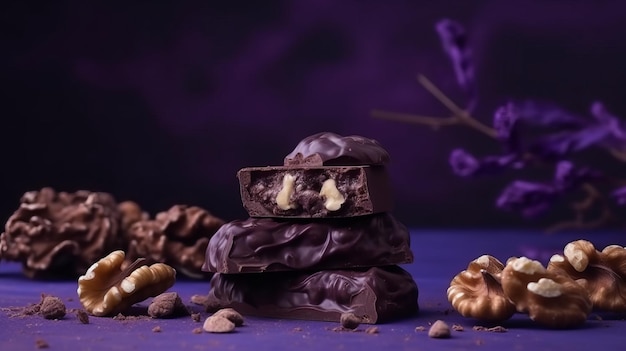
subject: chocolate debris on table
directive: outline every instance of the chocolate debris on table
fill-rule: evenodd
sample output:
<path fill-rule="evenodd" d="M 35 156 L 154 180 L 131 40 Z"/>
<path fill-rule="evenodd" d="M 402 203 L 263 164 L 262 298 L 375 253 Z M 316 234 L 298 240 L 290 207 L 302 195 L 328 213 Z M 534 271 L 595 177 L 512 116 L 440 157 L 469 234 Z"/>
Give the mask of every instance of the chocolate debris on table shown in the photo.
<path fill-rule="evenodd" d="M 415 314 L 418 310 L 418 289 L 410 274 L 398 266 L 387 266 L 364 269 L 342 270 L 324 270 L 311 273 L 305 272 L 289 272 L 254 274 L 216 274 L 211 280 L 211 288 L 208 298 L 208 305 L 215 309 L 231 307 L 243 314 L 278 318 L 301 319 L 339 322 L 343 313 L 351 313 L 359 317 L 363 324 L 373 324 Z"/>
<path fill-rule="evenodd" d="M 295 270 L 345 269 L 354 267 L 379 266 L 413 262 L 413 256 L 410 246 L 410 236 L 407 228 L 391 215 L 387 213 L 355 219 L 336 219 L 332 221 L 298 222 L 283 221 L 266 218 L 255 218 L 233 221 L 222 226 L 213 237 L 208 245 L 204 270 L 212 272 L 227 273 L 236 273 Z"/>
<path fill-rule="evenodd" d="M 243 314 L 271 317 L 339 321 L 342 314 L 351 312 L 366 323 L 374 323 L 407 316 L 418 312 L 417 287 L 411 276 L 396 265 L 413 262 L 409 231 L 390 214 L 393 203 L 386 166 L 390 156 L 377 141 L 359 136 L 342 136 L 328 132 L 312 135 L 302 140 L 291 153 L 284 158 L 283 166 L 251 167 L 241 169 L 238 173 L 242 202 L 250 217 L 224 224 L 210 240 L 202 270 L 214 273 L 207 306 L 218 307 L 234 307 Z"/>
<path fill-rule="evenodd" d="M 110 251 L 123 245 L 123 239 L 118 230 L 120 217 L 115 200 L 110 194 L 100 192 L 78 191 L 73 193 L 59 192 L 47 187 L 37 191 L 26 192 L 21 198 L 19 207 L 6 223 L 4 232 L 0 236 L 0 260 L 22 261 L 24 275 L 33 278 L 43 278 L 77 276 L 84 273 L 89 266 Z"/>

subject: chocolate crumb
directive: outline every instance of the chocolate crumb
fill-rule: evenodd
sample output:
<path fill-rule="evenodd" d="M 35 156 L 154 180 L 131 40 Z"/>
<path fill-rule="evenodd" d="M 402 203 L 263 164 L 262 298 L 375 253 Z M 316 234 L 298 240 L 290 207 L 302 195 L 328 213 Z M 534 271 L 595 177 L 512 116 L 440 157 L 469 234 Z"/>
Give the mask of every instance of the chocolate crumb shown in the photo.
<path fill-rule="evenodd" d="M 603 319 L 600 315 L 596 314 L 592 317 L 596 320 L 600 321 L 604 320 Z"/>
<path fill-rule="evenodd" d="M 197 334 L 201 334 L 203 332 L 202 328 L 198 327 L 196 329 L 195 327 L 192 331 L 192 333 Z"/>
<path fill-rule="evenodd" d="M 151 303 L 148 308 L 148 314 L 153 318 L 165 318 L 178 316 L 185 315 L 189 315 L 189 311 L 183 303 L 179 296 L 176 292 L 170 292 L 161 294 L 155 297 Z"/>
<path fill-rule="evenodd" d="M 300 327 L 296 327 L 291 330 L 294 332 L 301 332 L 303 329 Z"/>
<path fill-rule="evenodd" d="M 475 325 L 477 326 L 473 326 L 473 330 L 476 331 L 480 331 L 497 332 L 501 333 L 506 332 L 509 330 L 501 326 L 496 326 L 488 328 L 483 326 Z"/>
<path fill-rule="evenodd" d="M 464 327 L 458 324 L 453 324 L 452 326 L 452 330 L 457 331 L 464 331 Z"/>
<path fill-rule="evenodd" d="M 441 320 L 438 320 L 433 323 L 428 332 L 428 336 L 432 338 L 449 338 L 451 335 L 450 326 L 449 328 L 448 324 Z"/>
<path fill-rule="evenodd" d="M 72 302 L 74 299 L 71 297 L 70 297 L 66 299 L 68 302 Z"/>
<path fill-rule="evenodd" d="M 195 322 L 199 322 L 201 321 L 201 317 L 200 313 L 192 313 L 191 315 L 191 319 Z"/>
<path fill-rule="evenodd" d="M 244 321 L 243 317 L 240 313 L 235 310 L 231 308 L 224 308 L 217 311 L 213 314 L 213 316 L 218 317 L 223 317 L 227 319 L 233 323 L 238 327 L 243 325 Z"/>
<path fill-rule="evenodd" d="M 41 349 L 45 348 L 49 348 L 49 345 L 45 340 L 41 339 L 37 339 L 35 342 L 37 348 Z"/>
<path fill-rule="evenodd" d="M 342 326 L 337 326 L 339 327 L 335 327 L 331 329 L 334 332 L 342 332 L 347 330 L 346 328 Z"/>
<path fill-rule="evenodd" d="M 76 313 L 77 319 L 83 324 L 89 324 L 89 317 L 85 310 L 77 310 Z"/>
<path fill-rule="evenodd" d="M 154 326 L 156 327 L 152 328 L 152 332 L 159 333 L 162 331 L 160 326 Z"/>
<path fill-rule="evenodd" d="M 484 344 L 484 340 L 480 339 L 476 339 L 475 342 L 476 345 L 479 346 L 483 345 Z"/>
<path fill-rule="evenodd" d="M 58 319 L 63 318 L 66 314 L 66 307 L 60 298 L 52 296 L 42 296 L 42 299 L 40 307 L 40 312 L 42 316 L 46 319 Z"/>
<path fill-rule="evenodd" d="M 365 333 L 368 334 L 378 334 L 379 332 L 379 328 L 375 326 L 371 326 L 371 327 L 366 328 Z"/>
<path fill-rule="evenodd" d="M 417 326 L 415 329 L 416 332 L 421 332 L 426 330 L 427 329 L 423 326 Z"/>
<path fill-rule="evenodd" d="M 203 325 L 203 329 L 208 332 L 213 333 L 225 333 L 232 332 L 235 328 L 235 324 L 226 318 L 221 316 L 211 316 L 206 319 Z"/>
<path fill-rule="evenodd" d="M 201 305 L 203 306 L 207 304 L 208 297 L 207 295 L 203 295 L 195 294 L 196 295 L 192 295 L 190 299 L 190 302 L 197 305 Z"/>
<path fill-rule="evenodd" d="M 356 316 L 352 313 L 343 313 L 340 318 L 340 322 L 342 326 L 342 327 L 353 330 L 357 328 L 360 324 L 361 322 L 361 318 Z"/>

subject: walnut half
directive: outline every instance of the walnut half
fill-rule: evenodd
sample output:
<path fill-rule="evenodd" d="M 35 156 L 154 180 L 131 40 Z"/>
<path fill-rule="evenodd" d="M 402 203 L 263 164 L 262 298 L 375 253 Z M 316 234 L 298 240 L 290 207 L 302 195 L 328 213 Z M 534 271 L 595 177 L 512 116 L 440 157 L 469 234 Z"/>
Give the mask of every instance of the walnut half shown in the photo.
<path fill-rule="evenodd" d="M 121 267 L 126 254 L 120 250 L 111 253 L 92 265 L 83 276 L 79 277 L 77 292 L 81 303 L 87 312 L 96 316 L 109 316 L 125 311 L 134 304 L 162 293 L 168 289 L 175 283 L 176 271 L 171 267 L 165 264 L 159 263 L 147 266 L 144 259 L 140 258 L 122 270 Z"/>
<path fill-rule="evenodd" d="M 504 293 L 515 305 L 519 312 L 527 313 L 531 319 L 539 324 L 553 328 L 570 328 L 583 324 L 591 311 L 592 305 L 586 290 L 569 276 L 548 271 L 540 262 L 523 257 L 511 257 L 502 272 L 501 282 Z"/>
<path fill-rule="evenodd" d="M 489 255 L 483 255 L 469 263 L 467 269 L 461 272 L 453 278 L 447 291 L 447 295 L 448 299 L 452 305 L 462 316 L 489 321 L 500 321 L 508 319 L 516 312 L 516 308 L 508 299 L 504 294 L 500 281 L 500 276 L 504 265 L 494 257 Z"/>
<path fill-rule="evenodd" d="M 562 255 L 554 255 L 551 259 L 547 270 L 567 274 L 586 289 L 591 299 L 594 309 L 619 313 L 626 312 L 626 248 L 618 245 L 612 245 L 605 247 L 602 251 L 598 251 L 591 242 L 584 240 L 579 240 L 568 243 L 565 247 Z"/>

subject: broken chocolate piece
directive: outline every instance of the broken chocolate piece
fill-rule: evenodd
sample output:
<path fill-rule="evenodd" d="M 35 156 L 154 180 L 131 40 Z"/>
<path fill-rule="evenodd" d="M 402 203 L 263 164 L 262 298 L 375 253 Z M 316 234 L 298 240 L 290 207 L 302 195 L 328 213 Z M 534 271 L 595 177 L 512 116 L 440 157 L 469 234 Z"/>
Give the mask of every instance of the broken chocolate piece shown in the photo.
<path fill-rule="evenodd" d="M 385 213 L 355 218 L 340 218 L 322 222 L 284 221 L 266 218 L 252 218 L 230 222 L 222 226 L 211 239 L 207 248 L 205 262 L 202 269 L 209 272 L 230 273 L 246 273 L 272 271 L 340 269 L 410 263 L 414 260 L 410 245 L 410 237 L 407 228 L 390 214 Z"/>
<path fill-rule="evenodd" d="M 243 206 L 251 217 L 299 217 L 303 218 L 346 217 L 359 216 L 392 211 L 392 191 L 386 169 L 382 167 L 358 166 L 336 166 L 334 167 L 310 167 L 304 168 L 282 167 L 256 167 L 240 169 L 238 175 Z"/>
<path fill-rule="evenodd" d="M 389 162 L 389 155 L 385 149 L 375 140 L 356 135 L 344 137 L 334 133 L 326 132 L 322 132 L 310 136 L 300 141 L 296 147 L 290 154 L 285 157 L 284 162 L 284 166 L 312 166 L 335 165 L 382 165 Z"/>
<path fill-rule="evenodd" d="M 222 308 L 231 307 L 243 314 L 264 317 L 330 321 L 340 322 L 342 314 L 351 313 L 360 318 L 361 323 L 374 324 L 410 316 L 418 313 L 418 288 L 410 274 L 398 266 L 388 266 L 351 270 L 330 270 L 311 273 L 303 272 L 279 272 L 259 274 L 217 274 L 211 279 L 209 297 L 210 305 Z"/>

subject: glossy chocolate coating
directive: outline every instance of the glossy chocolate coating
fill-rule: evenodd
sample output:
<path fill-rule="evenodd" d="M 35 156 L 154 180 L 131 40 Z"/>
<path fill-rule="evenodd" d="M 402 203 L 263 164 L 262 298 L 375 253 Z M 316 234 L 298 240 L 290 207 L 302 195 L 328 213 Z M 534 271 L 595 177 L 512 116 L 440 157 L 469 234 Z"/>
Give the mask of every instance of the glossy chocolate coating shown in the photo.
<path fill-rule="evenodd" d="M 326 132 L 322 132 L 308 137 L 299 142 L 295 149 L 284 158 L 284 166 L 317 166 L 340 165 L 382 165 L 389 162 L 389 155 L 385 149 L 375 140 L 356 135 L 344 137 L 334 133 Z"/>
<path fill-rule="evenodd" d="M 391 186 L 385 168 L 378 166 L 326 166 L 301 168 L 287 167 L 257 167 L 240 169 L 238 175 L 243 206 L 251 217 L 317 218 L 332 218 L 360 216 L 391 211 L 393 206 Z M 338 191 L 344 197 L 344 201 L 338 209 L 332 209 L 325 205 L 326 197 L 319 194 L 324 182 L 330 179 L 334 180 Z M 289 198 L 290 208 L 283 209 L 277 203 L 277 195 L 283 188 L 283 180 L 287 174 L 294 177 L 293 192 Z"/>
<path fill-rule="evenodd" d="M 311 273 L 301 272 L 286 272 L 258 274 L 244 274 L 232 275 L 216 274 L 211 280 L 211 289 L 208 296 L 207 307 L 210 311 L 221 308 L 231 307 L 243 314 L 267 317 L 330 321 L 339 322 L 342 313 L 352 313 L 361 318 L 363 323 L 370 324 L 379 323 L 413 315 L 418 312 L 418 288 L 410 274 L 398 266 L 387 266 L 355 270 L 330 270 Z"/>
<path fill-rule="evenodd" d="M 413 256 L 410 246 L 410 237 L 407 228 L 388 213 L 353 218 L 340 218 L 324 221 L 288 221 L 266 218 L 250 218 L 246 220 L 237 220 L 223 225 L 210 240 L 205 256 L 204 271 L 223 273 L 235 273 L 300 270 L 342 269 L 408 263 L 412 262 Z"/>

